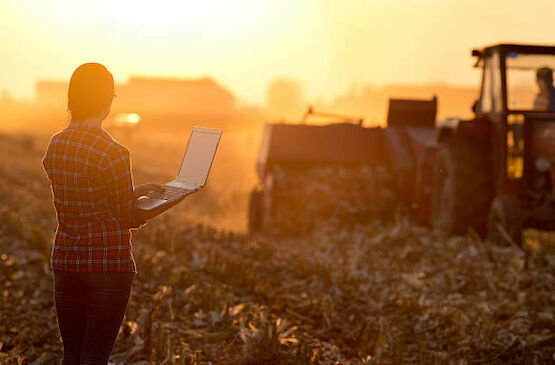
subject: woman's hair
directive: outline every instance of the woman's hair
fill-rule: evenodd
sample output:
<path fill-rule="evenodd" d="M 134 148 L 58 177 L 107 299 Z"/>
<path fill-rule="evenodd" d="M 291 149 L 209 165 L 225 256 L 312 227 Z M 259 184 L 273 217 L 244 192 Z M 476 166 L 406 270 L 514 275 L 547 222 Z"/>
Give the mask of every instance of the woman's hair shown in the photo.
<path fill-rule="evenodd" d="M 78 67 L 73 73 L 69 84 L 68 93 L 68 109 L 71 113 L 71 119 L 77 121 L 86 119 L 101 112 L 111 104 L 114 94 L 114 83 L 112 74 L 103 65 L 96 63 L 85 63 Z"/>

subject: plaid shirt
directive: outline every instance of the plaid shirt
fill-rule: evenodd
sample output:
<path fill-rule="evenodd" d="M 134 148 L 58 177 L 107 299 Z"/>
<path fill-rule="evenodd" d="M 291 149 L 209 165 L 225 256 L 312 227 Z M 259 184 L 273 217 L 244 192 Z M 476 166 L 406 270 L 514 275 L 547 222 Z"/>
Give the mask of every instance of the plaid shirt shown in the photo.
<path fill-rule="evenodd" d="M 100 128 L 72 121 L 69 126 L 52 137 L 43 159 L 43 165 L 51 183 L 58 224 L 52 251 L 51 264 L 54 270 L 77 272 L 136 272 L 130 238 L 130 229 L 139 226 L 134 217 L 134 190 L 131 172 L 129 151 L 114 141 L 110 135 Z"/>

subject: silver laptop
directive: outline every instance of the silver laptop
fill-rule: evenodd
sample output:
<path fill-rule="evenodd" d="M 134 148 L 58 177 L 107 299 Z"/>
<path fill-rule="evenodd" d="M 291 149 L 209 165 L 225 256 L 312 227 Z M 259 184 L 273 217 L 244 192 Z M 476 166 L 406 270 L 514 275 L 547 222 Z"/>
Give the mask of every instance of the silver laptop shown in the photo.
<path fill-rule="evenodd" d="M 202 188 L 206 182 L 222 132 L 220 129 L 214 129 L 197 127 L 193 127 L 187 145 L 176 179 L 163 185 L 165 191 L 160 193 L 149 192 L 148 195 L 139 197 L 134 206 L 139 209 L 148 211 L 158 208 L 182 198 Z"/>

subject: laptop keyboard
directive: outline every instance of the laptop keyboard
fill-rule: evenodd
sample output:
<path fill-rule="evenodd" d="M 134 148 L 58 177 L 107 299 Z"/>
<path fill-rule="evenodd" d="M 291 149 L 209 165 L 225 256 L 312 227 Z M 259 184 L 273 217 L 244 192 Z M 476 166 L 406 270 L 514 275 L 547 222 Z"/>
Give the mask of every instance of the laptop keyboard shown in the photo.
<path fill-rule="evenodd" d="M 152 191 L 148 193 L 149 197 L 161 199 L 170 200 L 183 197 L 185 194 L 191 190 L 189 190 L 173 186 L 164 185 L 164 191 L 162 192 Z"/>

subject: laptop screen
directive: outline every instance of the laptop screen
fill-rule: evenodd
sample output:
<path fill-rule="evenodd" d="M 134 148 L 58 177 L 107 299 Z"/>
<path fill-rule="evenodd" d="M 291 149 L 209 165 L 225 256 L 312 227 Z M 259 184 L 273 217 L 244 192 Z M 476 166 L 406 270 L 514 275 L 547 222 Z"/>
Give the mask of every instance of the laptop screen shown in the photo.
<path fill-rule="evenodd" d="M 215 129 L 193 127 L 193 130 L 190 136 L 185 154 L 178 173 L 177 180 L 183 182 L 190 184 L 195 184 L 204 185 L 206 181 L 222 131 Z"/>

